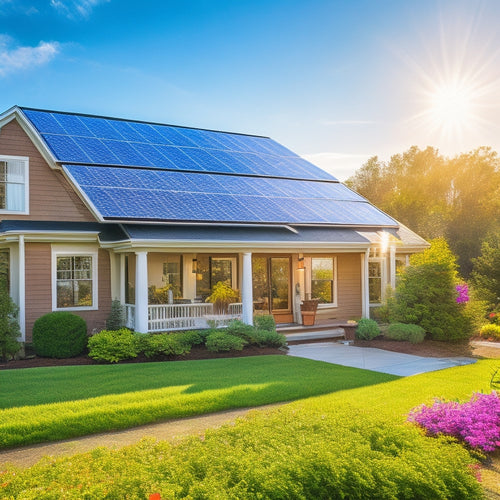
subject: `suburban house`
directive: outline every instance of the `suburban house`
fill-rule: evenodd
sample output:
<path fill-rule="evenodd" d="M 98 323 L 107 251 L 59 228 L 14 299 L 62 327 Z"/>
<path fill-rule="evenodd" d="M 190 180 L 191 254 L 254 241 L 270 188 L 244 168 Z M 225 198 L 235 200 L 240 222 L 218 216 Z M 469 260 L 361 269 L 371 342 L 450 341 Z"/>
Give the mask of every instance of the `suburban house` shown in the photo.
<path fill-rule="evenodd" d="M 128 325 L 142 332 L 203 326 L 219 318 L 208 299 L 216 283 L 223 282 L 239 292 L 238 296 L 225 313 L 251 324 L 254 313 L 273 314 L 277 323 L 301 323 L 300 303 L 306 299 L 319 299 L 317 322 L 339 322 L 370 315 L 370 307 L 381 302 L 387 285 L 395 285 L 399 268 L 405 265 L 410 254 L 425 249 L 428 243 L 330 175 L 269 138 L 256 136 L 88 115 L 14 107 L 0 115 L 0 257 L 8 269 L 10 293 L 20 309 L 19 318 L 24 341 L 30 341 L 34 320 L 51 311 L 71 311 L 84 317 L 90 331 L 104 328 L 114 298 L 125 305 Z"/>

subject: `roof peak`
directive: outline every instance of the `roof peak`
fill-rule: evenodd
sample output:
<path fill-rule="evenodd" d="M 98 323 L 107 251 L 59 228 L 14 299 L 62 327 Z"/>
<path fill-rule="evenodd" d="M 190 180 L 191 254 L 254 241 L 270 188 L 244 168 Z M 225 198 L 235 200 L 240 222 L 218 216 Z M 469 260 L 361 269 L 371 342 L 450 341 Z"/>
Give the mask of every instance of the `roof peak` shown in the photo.
<path fill-rule="evenodd" d="M 109 120 L 138 123 L 150 125 L 155 125 L 179 128 L 184 129 L 199 130 L 203 131 L 236 135 L 269 139 L 271 137 L 261 135 L 238 132 L 234 132 L 222 130 L 210 129 L 206 128 L 172 124 L 159 122 L 133 119 L 119 117 L 115 117 L 86 113 L 54 110 L 30 107 L 20 106 L 15 105 L 12 109 L 18 108 L 22 111 L 28 110 L 29 111 L 35 111 L 47 113 L 53 113 L 65 115 L 79 116 Z"/>

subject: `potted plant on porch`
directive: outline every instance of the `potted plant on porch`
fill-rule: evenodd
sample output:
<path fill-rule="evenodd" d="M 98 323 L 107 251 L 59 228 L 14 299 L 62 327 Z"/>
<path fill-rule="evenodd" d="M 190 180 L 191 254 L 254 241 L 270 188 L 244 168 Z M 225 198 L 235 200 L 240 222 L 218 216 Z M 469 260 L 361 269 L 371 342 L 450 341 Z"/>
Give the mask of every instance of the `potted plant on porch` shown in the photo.
<path fill-rule="evenodd" d="M 308 300 L 304 300 L 301 305 L 302 324 L 305 326 L 310 326 L 314 325 L 315 321 L 316 313 L 319 303 L 319 299 L 310 299 Z"/>

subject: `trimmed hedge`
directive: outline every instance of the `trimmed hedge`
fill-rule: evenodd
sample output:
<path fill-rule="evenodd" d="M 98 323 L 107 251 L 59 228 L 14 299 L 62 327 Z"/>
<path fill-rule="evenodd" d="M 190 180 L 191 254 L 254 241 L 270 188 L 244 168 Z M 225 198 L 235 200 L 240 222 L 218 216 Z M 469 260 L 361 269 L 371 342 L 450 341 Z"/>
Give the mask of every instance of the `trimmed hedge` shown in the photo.
<path fill-rule="evenodd" d="M 89 352 L 89 356 L 93 359 L 101 361 L 116 362 L 127 359 L 131 359 L 137 357 L 141 349 L 141 345 L 145 337 L 141 335 L 135 336 L 129 329 L 123 328 L 119 330 L 104 330 L 92 336 L 88 342 Z"/>
<path fill-rule="evenodd" d="M 69 358 L 81 355 L 87 344 L 87 328 L 85 320 L 78 315 L 62 311 L 46 314 L 35 321 L 33 328 L 33 347 L 36 354 L 43 357 L 60 358 Z"/>
<path fill-rule="evenodd" d="M 389 324 L 389 326 L 384 336 L 389 339 L 401 341 L 408 341 L 414 344 L 420 343 L 424 341 L 425 336 L 425 332 L 423 328 L 417 325 L 411 324 L 395 323 Z"/>
<path fill-rule="evenodd" d="M 240 352 L 247 343 L 244 339 L 227 333 L 222 331 L 215 331 L 208 336 L 205 344 L 208 350 L 212 352 L 230 351 L 234 350 Z"/>

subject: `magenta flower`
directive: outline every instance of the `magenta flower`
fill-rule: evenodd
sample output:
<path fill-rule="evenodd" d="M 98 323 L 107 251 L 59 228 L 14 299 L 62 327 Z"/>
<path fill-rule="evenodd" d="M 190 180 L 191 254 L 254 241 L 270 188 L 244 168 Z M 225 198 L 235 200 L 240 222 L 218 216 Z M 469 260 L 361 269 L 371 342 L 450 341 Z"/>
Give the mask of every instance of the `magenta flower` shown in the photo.
<path fill-rule="evenodd" d="M 467 282 L 462 284 L 456 285 L 456 290 L 458 294 L 457 298 L 456 299 L 457 303 L 464 303 L 469 301 L 468 288 Z"/>

